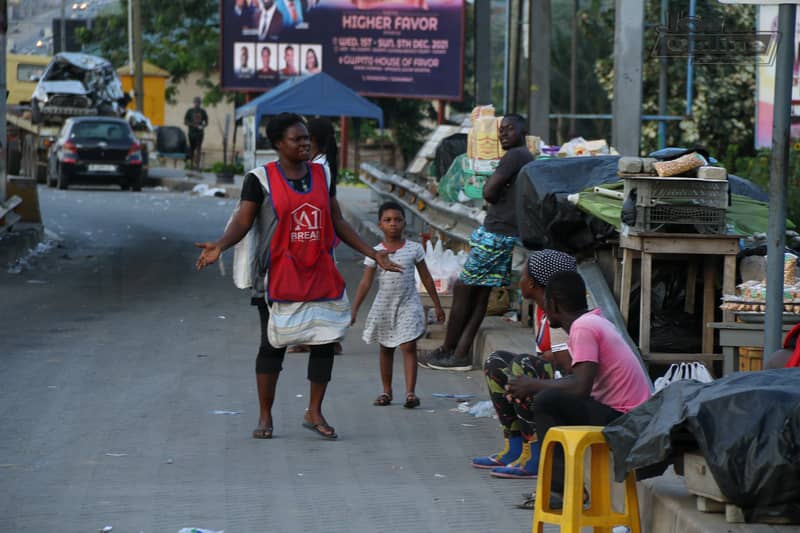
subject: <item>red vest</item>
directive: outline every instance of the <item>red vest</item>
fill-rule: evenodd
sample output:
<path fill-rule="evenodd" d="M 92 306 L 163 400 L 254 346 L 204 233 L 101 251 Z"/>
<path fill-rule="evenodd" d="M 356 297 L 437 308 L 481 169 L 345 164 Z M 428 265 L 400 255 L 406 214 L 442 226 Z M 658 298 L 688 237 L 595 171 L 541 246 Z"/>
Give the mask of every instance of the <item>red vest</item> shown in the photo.
<path fill-rule="evenodd" d="M 332 253 L 335 235 L 330 206 L 330 198 L 324 170 L 320 164 L 308 163 L 311 180 L 310 190 L 302 194 L 294 190 L 276 162 L 265 164 L 270 190 L 270 198 L 278 221 L 270 245 L 267 294 L 270 301 L 301 302 L 338 299 L 343 295 L 345 287 L 344 281 L 334 263 Z"/>

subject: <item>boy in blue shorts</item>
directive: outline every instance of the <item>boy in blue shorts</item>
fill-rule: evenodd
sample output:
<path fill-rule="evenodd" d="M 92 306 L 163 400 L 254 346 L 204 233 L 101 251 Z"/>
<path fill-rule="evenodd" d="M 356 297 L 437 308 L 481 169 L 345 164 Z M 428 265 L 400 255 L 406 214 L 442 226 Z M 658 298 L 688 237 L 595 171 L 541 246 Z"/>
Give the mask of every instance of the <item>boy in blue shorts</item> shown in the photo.
<path fill-rule="evenodd" d="M 485 315 L 492 287 L 508 286 L 510 282 L 512 252 L 518 238 L 514 189 L 517 176 L 522 167 L 534 159 L 527 147 L 525 137 L 527 133 L 525 119 L 517 114 L 503 116 L 498 132 L 501 145 L 506 152 L 484 186 L 483 196 L 488 204 L 487 213 L 483 224 L 472 233 L 470 240 L 470 253 L 463 270 L 454 288 L 452 310 L 447 324 L 444 344 L 418 360 L 420 365 L 439 370 L 469 370 L 473 367 L 469 355 L 474 338 Z"/>

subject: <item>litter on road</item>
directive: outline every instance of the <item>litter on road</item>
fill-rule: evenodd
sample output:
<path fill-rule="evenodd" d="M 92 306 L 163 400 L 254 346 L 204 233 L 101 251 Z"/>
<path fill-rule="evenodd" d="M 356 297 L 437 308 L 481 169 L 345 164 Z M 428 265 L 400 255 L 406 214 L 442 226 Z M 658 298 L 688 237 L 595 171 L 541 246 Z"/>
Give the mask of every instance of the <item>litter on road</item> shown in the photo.
<path fill-rule="evenodd" d="M 434 393 L 431 395 L 435 398 L 443 398 L 461 400 L 468 400 L 474 398 L 475 394 L 463 394 L 441 393 Z"/>
<path fill-rule="evenodd" d="M 239 415 L 240 413 L 239 411 L 227 410 L 212 410 L 211 413 L 217 415 Z"/>

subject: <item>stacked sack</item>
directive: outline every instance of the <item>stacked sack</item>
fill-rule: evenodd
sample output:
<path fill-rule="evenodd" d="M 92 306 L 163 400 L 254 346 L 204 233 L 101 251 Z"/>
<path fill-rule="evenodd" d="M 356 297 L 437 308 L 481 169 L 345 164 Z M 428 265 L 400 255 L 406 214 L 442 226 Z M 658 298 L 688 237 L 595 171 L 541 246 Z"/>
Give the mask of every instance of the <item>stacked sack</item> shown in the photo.
<path fill-rule="evenodd" d="M 472 127 L 468 134 L 468 158 L 472 159 L 487 160 L 492 160 L 499 159 L 504 153 L 500 145 L 498 133 L 500 118 L 495 116 L 495 108 L 491 105 L 485 106 L 478 106 L 473 109 L 470 116 Z"/>

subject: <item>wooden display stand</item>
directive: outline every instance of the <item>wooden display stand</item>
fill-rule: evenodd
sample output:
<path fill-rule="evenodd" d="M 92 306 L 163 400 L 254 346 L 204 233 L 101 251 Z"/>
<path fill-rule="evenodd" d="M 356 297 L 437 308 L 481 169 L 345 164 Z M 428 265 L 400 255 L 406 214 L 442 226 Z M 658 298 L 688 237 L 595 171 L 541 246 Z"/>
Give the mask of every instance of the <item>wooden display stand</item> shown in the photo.
<path fill-rule="evenodd" d="M 714 313 L 718 303 L 715 299 L 715 287 L 718 269 L 717 258 L 723 257 L 723 294 L 733 294 L 735 289 L 736 258 L 739 236 L 716 234 L 712 235 L 660 233 L 637 233 L 620 236 L 620 247 L 623 251 L 620 297 L 620 311 L 627 324 L 629 317 L 633 261 L 635 257 L 641 258 L 639 347 L 644 361 L 664 363 L 689 360 L 695 360 L 708 363 L 722 358 L 721 354 L 714 354 L 714 330 L 707 325 L 714 320 Z M 658 255 L 667 259 L 688 261 L 687 270 L 686 310 L 693 310 L 695 299 L 695 281 L 697 274 L 697 262 L 703 261 L 703 322 L 702 351 L 698 354 L 664 353 L 651 353 L 650 346 L 652 276 L 653 261 Z M 724 321 L 733 321 L 732 312 L 725 311 Z"/>

